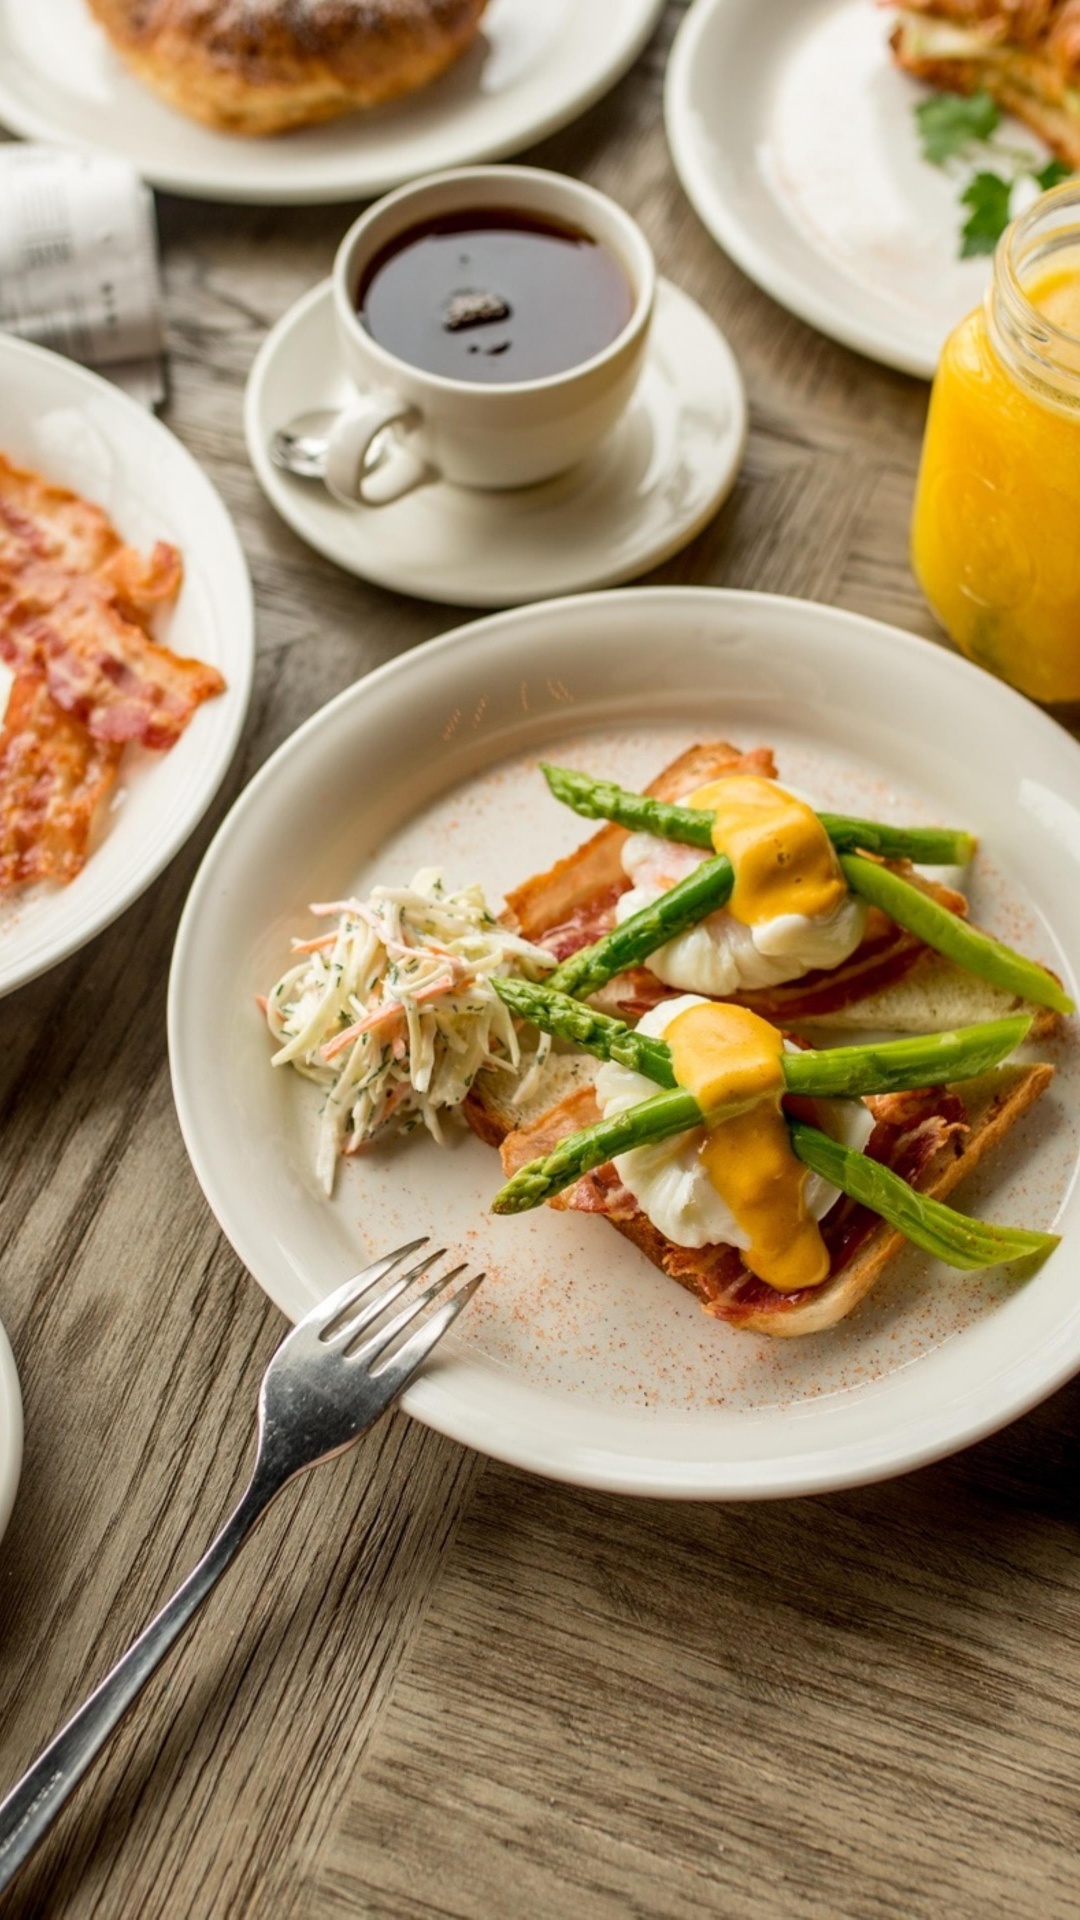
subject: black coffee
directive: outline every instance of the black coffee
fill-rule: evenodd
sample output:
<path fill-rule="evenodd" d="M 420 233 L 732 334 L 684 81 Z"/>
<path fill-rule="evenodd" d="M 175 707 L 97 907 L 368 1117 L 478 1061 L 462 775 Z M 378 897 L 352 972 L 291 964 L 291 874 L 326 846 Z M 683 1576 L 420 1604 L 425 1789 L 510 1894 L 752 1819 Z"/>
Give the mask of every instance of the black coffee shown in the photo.
<path fill-rule="evenodd" d="M 400 234 L 373 258 L 363 275 L 356 302 L 361 321 L 373 338 L 397 357 L 428 372 L 477 383 L 498 384 L 535 380 L 563 373 L 593 358 L 616 339 L 630 319 L 635 299 L 625 271 L 610 252 L 584 232 L 512 209 L 474 209 L 441 217 Z"/>

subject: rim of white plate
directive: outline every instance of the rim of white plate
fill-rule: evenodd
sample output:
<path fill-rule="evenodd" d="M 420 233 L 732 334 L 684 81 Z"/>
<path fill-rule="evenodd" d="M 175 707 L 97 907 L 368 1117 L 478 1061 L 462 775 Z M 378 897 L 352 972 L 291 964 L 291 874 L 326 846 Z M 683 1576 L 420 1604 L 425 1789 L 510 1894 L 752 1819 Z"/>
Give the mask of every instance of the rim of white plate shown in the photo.
<path fill-rule="evenodd" d="M 10 973 L 0 965 L 0 996 L 11 993 L 73 955 L 114 922 L 152 885 L 188 840 L 212 803 L 231 765 L 247 715 L 253 679 L 255 647 L 255 604 L 250 572 L 233 519 L 212 480 L 179 438 L 128 394 L 98 373 L 47 349 L 10 336 L 0 335 L 0 366 L 7 357 L 49 367 L 77 393 L 81 389 L 102 396 L 151 438 L 149 442 L 168 445 L 170 458 L 179 458 L 204 494 L 205 510 L 217 520 L 218 535 L 230 549 L 234 573 L 233 590 L 241 589 L 242 618 L 237 651 L 241 658 L 240 672 L 231 666 L 227 690 L 232 718 L 220 736 L 195 802 L 177 815 L 150 859 L 139 867 L 133 878 L 100 903 L 81 925 L 31 951 Z"/>
<path fill-rule="evenodd" d="M 413 1384 L 401 1403 L 410 1414 L 445 1435 L 514 1466 L 599 1490 L 663 1498 L 756 1499 L 831 1491 L 878 1481 L 928 1464 L 990 1435 L 1038 1404 L 1080 1370 L 1080 1311 L 1063 1337 L 1060 1329 L 1012 1366 L 1008 1377 L 1001 1371 L 942 1415 L 934 1409 L 893 1435 L 762 1460 L 687 1462 L 656 1454 L 633 1456 L 578 1442 L 566 1446 L 558 1432 L 546 1431 L 538 1444 L 533 1429 L 514 1430 L 501 1407 L 495 1416 L 464 1403 L 452 1392 L 453 1358 Z M 465 624 L 380 667 L 336 696 L 285 741 L 238 798 L 203 859 L 180 922 L 169 983 L 168 1026 L 173 1091 L 181 1133 L 204 1194 L 231 1245 L 265 1291 L 288 1313 L 282 1276 L 261 1277 L 251 1235 L 233 1207 L 231 1190 L 202 1150 L 197 1113 L 182 1065 L 185 976 L 205 905 L 219 885 L 233 829 L 257 807 L 282 764 L 373 690 L 413 674 L 434 656 L 509 635 L 538 621 L 572 618 L 582 610 L 637 604 L 657 611 L 677 602 L 704 615 L 720 606 L 747 619 L 795 615 L 804 629 L 839 627 L 932 669 L 963 696 L 978 698 L 1038 735 L 1049 761 L 1064 752 L 1074 762 L 1080 793 L 1080 744 L 1023 697 L 949 650 L 866 616 L 787 596 L 701 587 L 644 587 L 575 595 L 515 608 Z"/>
<path fill-rule="evenodd" d="M 13 1506 L 20 1478 L 23 1448 L 23 1414 L 20 1386 L 14 1358 L 6 1332 L 0 1323 L 0 1540 L 4 1534 Z"/>
<path fill-rule="evenodd" d="M 725 200 L 712 177 L 691 126 L 690 90 L 693 71 L 700 59 L 701 45 L 720 13 L 744 0 L 695 0 L 675 35 L 664 83 L 664 117 L 670 155 L 682 187 L 706 229 L 740 269 L 781 306 L 826 336 L 877 362 L 926 381 L 933 379 L 938 353 L 913 350 L 906 330 L 891 327 L 883 314 L 881 326 L 861 323 L 853 307 L 819 294 L 809 282 L 785 266 Z"/>

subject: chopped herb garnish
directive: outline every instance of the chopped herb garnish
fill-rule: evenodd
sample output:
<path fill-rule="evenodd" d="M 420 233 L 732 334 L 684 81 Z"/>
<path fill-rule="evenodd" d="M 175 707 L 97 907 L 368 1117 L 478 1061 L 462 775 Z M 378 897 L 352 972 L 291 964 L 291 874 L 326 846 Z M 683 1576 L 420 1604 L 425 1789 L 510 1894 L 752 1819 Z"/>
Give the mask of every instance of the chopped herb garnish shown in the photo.
<path fill-rule="evenodd" d="M 960 196 L 961 204 L 971 211 L 961 230 L 961 257 L 965 258 L 983 254 L 992 254 L 1009 221 L 1013 183 L 992 172 L 984 171 L 977 173 Z"/>
<path fill-rule="evenodd" d="M 991 254 L 1012 218 L 1014 193 L 1021 180 L 1033 180 L 1044 192 L 1072 176 L 1072 170 L 1056 157 L 1042 164 L 1029 152 L 998 139 L 1002 115 L 991 95 L 983 90 L 968 96 L 939 91 L 915 104 L 914 115 L 924 159 L 956 176 L 960 182 L 959 202 L 966 215 L 960 227 L 960 256 L 965 258 Z"/>
<path fill-rule="evenodd" d="M 963 156 L 972 144 L 989 140 L 1000 125 L 1000 112 L 993 98 L 984 90 L 967 97 L 948 93 L 935 93 L 915 106 L 915 117 L 925 158 L 939 167 L 951 158 Z"/>

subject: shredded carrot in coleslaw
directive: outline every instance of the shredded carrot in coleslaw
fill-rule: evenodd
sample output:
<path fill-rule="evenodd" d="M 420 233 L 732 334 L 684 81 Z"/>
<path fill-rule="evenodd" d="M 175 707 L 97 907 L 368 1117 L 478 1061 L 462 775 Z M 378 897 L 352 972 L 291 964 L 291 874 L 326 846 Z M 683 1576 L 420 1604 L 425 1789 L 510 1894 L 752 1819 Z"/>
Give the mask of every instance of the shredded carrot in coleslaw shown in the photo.
<path fill-rule="evenodd" d="M 441 1140 L 439 1110 L 460 1107 L 482 1067 L 519 1071 L 522 1060 L 512 1017 L 490 984 L 493 976 L 519 972 L 536 979 L 557 965 L 554 956 L 511 933 L 492 915 L 478 885 L 447 893 L 437 869 L 423 869 L 408 888 L 376 887 L 366 901 L 351 899 L 313 905 L 314 915 L 337 918 L 336 932 L 292 943 L 296 961 L 266 997 L 265 1018 L 278 1047 L 273 1065 L 291 1065 L 325 1089 L 316 1170 L 326 1192 L 331 1192 L 339 1154 L 355 1154 L 389 1122 L 406 1131 L 421 1124 Z M 525 1098 L 548 1053 L 544 1043 L 518 1095 Z"/>

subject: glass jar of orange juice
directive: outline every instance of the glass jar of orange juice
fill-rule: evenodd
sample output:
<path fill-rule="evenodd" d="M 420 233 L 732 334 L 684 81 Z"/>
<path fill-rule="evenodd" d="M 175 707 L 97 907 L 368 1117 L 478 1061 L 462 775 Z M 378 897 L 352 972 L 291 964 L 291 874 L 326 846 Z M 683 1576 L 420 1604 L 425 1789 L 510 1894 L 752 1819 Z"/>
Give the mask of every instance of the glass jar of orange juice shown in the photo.
<path fill-rule="evenodd" d="M 955 329 L 946 344 L 934 383 L 914 509 L 911 555 L 916 576 L 936 616 L 965 654 L 1041 702 L 1080 701 L 1080 180 L 1046 193 L 1012 223 L 996 249 L 992 285 L 985 303 Z"/>

